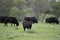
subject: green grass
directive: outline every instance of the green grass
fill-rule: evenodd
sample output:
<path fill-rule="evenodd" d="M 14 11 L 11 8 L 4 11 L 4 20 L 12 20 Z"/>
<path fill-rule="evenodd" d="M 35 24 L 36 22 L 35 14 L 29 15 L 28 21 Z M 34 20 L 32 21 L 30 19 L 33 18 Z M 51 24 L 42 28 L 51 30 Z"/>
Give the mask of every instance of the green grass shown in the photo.
<path fill-rule="evenodd" d="M 4 27 L 4 25 L 2 24 L 0 24 L 0 40 L 60 40 L 60 23 L 59 25 L 55 24 L 40 23 L 40 22 L 36 24 L 33 24 L 32 29 L 33 30 L 29 30 L 24 32 L 23 29 L 22 24 L 21 22 L 18 28 L 20 29 L 15 29 L 14 25 L 12 28 L 10 25 L 10 23 L 8 27 Z"/>

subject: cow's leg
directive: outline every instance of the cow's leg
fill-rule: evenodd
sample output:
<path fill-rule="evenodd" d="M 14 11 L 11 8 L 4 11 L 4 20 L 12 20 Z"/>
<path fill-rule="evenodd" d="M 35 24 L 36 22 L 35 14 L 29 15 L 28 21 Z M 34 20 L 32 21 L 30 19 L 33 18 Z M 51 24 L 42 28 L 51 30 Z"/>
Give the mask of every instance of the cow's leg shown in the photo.
<path fill-rule="evenodd" d="M 24 32 L 26 28 L 24 26 Z"/>
<path fill-rule="evenodd" d="M 30 29 L 31 31 L 31 26 Z"/>
<path fill-rule="evenodd" d="M 31 30 L 31 27 L 28 27 L 27 30 Z"/>
<path fill-rule="evenodd" d="M 30 27 L 30 31 L 32 27 L 32 26 L 31 24 Z"/>

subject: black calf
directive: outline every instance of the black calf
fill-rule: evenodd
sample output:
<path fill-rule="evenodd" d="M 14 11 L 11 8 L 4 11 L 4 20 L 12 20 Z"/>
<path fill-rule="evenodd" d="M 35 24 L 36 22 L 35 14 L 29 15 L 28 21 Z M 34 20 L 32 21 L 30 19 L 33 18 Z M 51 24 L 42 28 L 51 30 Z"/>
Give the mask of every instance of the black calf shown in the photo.
<path fill-rule="evenodd" d="M 25 32 L 26 29 L 30 29 L 30 31 L 32 27 L 32 23 L 28 21 L 23 21 L 23 28 Z"/>

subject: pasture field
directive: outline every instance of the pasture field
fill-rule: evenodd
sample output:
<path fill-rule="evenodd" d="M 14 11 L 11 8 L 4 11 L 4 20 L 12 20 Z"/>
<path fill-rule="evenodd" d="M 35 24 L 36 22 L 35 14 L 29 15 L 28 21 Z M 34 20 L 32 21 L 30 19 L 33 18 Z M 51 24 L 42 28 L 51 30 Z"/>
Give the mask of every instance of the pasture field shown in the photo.
<path fill-rule="evenodd" d="M 29 30 L 24 32 L 23 30 L 22 23 L 18 23 L 20 24 L 18 28 L 20 29 L 15 29 L 14 24 L 11 28 L 10 24 L 8 24 L 9 26 L 8 27 L 4 27 L 4 25 L 0 23 L 0 40 L 60 40 L 60 24 L 52 24 L 42 23 L 41 22 L 33 24 L 32 29 L 33 30 Z"/>

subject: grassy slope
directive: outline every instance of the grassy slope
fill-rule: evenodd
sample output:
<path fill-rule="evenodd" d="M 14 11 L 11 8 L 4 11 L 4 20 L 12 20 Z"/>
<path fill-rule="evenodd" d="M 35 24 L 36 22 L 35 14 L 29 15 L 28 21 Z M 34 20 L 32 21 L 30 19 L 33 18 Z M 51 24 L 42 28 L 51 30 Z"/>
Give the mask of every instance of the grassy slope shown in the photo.
<path fill-rule="evenodd" d="M 3 24 L 0 24 L 0 40 L 60 40 L 60 25 L 52 24 L 40 23 L 40 22 L 36 24 L 33 24 L 33 26 L 31 31 L 29 30 L 25 32 L 23 31 L 22 24 L 20 22 L 19 29 L 15 29 L 15 27 L 10 27 L 10 24 L 8 27 L 4 27 Z"/>

